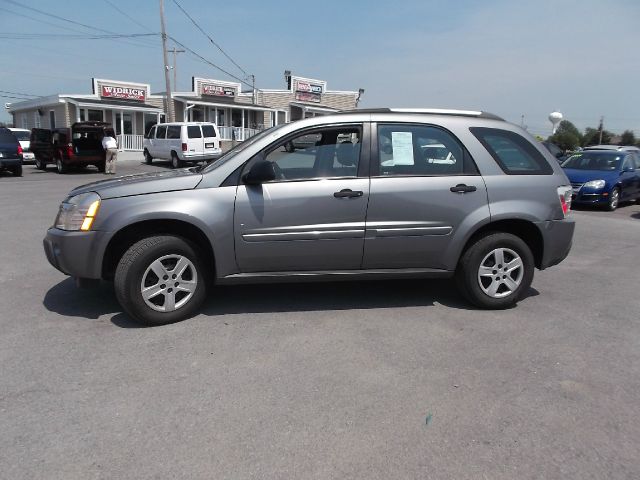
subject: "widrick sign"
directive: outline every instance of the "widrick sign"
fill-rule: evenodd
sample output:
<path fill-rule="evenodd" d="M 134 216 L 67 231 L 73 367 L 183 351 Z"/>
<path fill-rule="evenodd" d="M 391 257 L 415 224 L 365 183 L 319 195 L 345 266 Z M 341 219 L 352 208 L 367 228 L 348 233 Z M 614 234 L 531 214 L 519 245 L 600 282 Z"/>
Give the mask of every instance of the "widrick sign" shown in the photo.
<path fill-rule="evenodd" d="M 235 88 L 229 87 L 214 84 L 210 84 L 203 83 L 201 86 L 201 94 L 203 95 L 218 96 L 231 97 L 235 96 Z"/>
<path fill-rule="evenodd" d="M 322 85 L 314 84 L 307 82 L 300 81 L 296 81 L 296 86 L 295 90 L 298 92 L 303 92 L 307 93 L 320 94 L 324 91 Z"/>
<path fill-rule="evenodd" d="M 101 85 L 101 97 L 141 101 L 145 101 L 146 95 L 146 89 L 114 86 L 106 85 Z"/>

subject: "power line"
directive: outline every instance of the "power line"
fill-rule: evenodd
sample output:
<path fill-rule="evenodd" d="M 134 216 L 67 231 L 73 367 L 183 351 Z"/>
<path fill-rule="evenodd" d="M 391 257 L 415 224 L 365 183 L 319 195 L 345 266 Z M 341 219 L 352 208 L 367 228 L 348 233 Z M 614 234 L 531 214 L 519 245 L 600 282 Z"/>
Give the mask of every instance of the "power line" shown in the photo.
<path fill-rule="evenodd" d="M 30 97 L 40 97 L 39 95 L 35 95 L 31 94 L 16 92 L 0 90 L 0 93 L 16 95 Z"/>
<path fill-rule="evenodd" d="M 187 50 L 188 52 L 197 57 L 204 62 L 224 73 L 234 79 L 248 86 L 253 88 L 253 85 L 242 79 L 234 75 L 205 58 L 179 41 L 173 37 L 169 35 L 167 35 L 171 40 L 179 46 Z"/>
<path fill-rule="evenodd" d="M 33 100 L 33 98 L 22 97 L 6 95 L 4 94 L 0 94 L 0 98 L 7 98 L 21 100 Z"/>
<path fill-rule="evenodd" d="M 111 6 L 120 13 L 127 18 L 137 25 L 141 27 L 149 32 L 153 32 L 149 28 L 142 24 L 122 10 L 116 5 L 109 0 L 104 0 L 105 2 Z"/>
<path fill-rule="evenodd" d="M 50 38 L 75 39 L 110 39 L 135 38 L 160 35 L 158 33 L 148 34 L 71 34 L 43 33 L 18 33 L 4 32 L 0 34 L 0 38 L 17 39 L 27 39 Z"/>
<path fill-rule="evenodd" d="M 23 4 L 14 0 L 3 0 L 3 1 L 14 5 L 19 7 L 23 9 L 32 11 L 48 17 L 55 18 L 62 21 L 72 24 L 77 25 L 90 30 L 96 31 L 100 31 L 104 33 L 110 34 L 114 34 L 117 32 L 114 32 L 89 25 L 73 20 L 48 12 L 29 6 Z M 128 42 L 127 43 L 147 48 L 156 48 L 148 44 Z"/>
<path fill-rule="evenodd" d="M 220 50 L 226 58 L 230 60 L 245 76 L 245 77 L 249 77 L 249 74 L 241 67 L 211 38 L 177 1 L 178 0 L 172 0 L 176 5 L 189 19 L 196 27 L 200 32 L 208 38 L 210 42 Z"/>

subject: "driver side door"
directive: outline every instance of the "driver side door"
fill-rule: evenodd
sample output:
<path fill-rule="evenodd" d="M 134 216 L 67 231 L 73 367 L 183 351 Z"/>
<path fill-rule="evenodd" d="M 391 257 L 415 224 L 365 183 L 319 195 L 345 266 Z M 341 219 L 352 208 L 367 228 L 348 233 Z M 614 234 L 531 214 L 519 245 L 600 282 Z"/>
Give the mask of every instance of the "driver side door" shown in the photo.
<path fill-rule="evenodd" d="M 362 262 L 366 212 L 369 195 L 368 159 L 369 155 L 368 125 L 352 123 L 305 130 L 277 141 L 247 163 L 244 174 L 259 160 L 272 162 L 277 178 L 257 185 L 246 185 L 241 180 L 238 186 L 235 205 L 234 226 L 236 260 L 241 272 L 317 271 L 359 269 Z"/>

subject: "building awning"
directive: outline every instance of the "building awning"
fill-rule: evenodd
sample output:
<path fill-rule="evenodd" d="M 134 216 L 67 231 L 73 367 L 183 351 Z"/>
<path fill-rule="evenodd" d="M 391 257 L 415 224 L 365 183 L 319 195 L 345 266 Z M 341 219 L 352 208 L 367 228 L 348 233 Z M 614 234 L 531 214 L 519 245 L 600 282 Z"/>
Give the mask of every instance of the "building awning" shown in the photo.
<path fill-rule="evenodd" d="M 341 111 L 334 108 L 328 107 L 297 102 L 290 102 L 290 105 L 301 109 L 308 112 L 321 113 L 335 113 Z"/>
<path fill-rule="evenodd" d="M 83 98 L 65 97 L 64 99 L 72 102 L 80 107 L 90 108 L 93 107 L 98 107 L 106 109 L 119 110 L 127 110 L 140 111 L 154 113 L 160 113 L 164 112 L 161 108 L 138 101 L 130 100 L 123 100 L 111 99 L 107 100 L 99 99 Z"/>
<path fill-rule="evenodd" d="M 207 106 L 221 108 L 229 108 L 249 110 L 266 111 L 275 111 L 278 109 L 268 107 L 260 106 L 252 104 L 232 103 L 209 101 L 200 97 L 195 97 L 191 98 L 187 97 L 174 97 L 174 101 L 175 100 L 185 103 L 196 105 Z"/>

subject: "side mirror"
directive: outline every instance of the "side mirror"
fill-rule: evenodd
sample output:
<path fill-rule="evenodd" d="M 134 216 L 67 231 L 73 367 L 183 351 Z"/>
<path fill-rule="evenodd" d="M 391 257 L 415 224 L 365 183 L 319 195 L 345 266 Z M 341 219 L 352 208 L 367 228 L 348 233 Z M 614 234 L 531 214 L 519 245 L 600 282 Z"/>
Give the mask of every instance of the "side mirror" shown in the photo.
<path fill-rule="evenodd" d="M 265 160 L 262 158 L 256 162 L 246 174 L 242 178 L 243 184 L 254 185 L 258 185 L 266 182 L 275 180 L 276 176 L 273 163 Z"/>
<path fill-rule="evenodd" d="M 635 168 L 634 168 L 631 166 L 626 166 L 628 167 L 624 167 L 622 171 L 624 173 L 630 173 L 635 172 Z"/>

